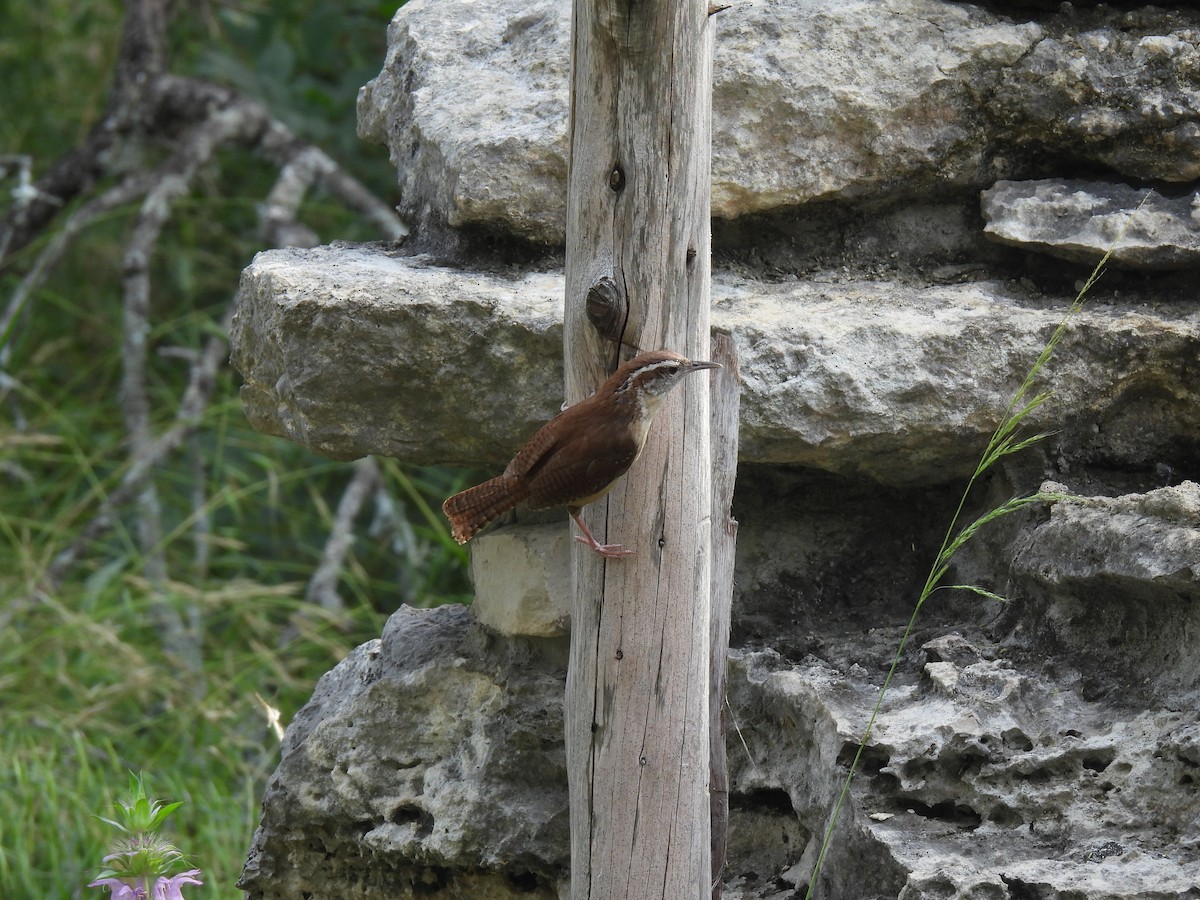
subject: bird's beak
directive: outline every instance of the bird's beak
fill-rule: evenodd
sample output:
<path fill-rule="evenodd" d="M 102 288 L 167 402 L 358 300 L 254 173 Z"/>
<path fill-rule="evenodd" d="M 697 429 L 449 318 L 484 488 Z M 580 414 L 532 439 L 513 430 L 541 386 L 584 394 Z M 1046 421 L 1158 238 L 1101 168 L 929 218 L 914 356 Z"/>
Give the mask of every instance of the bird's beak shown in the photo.
<path fill-rule="evenodd" d="M 722 368 L 721 364 L 715 362 L 698 360 L 695 360 L 690 362 L 691 370 L 712 369 L 718 369 Z"/>

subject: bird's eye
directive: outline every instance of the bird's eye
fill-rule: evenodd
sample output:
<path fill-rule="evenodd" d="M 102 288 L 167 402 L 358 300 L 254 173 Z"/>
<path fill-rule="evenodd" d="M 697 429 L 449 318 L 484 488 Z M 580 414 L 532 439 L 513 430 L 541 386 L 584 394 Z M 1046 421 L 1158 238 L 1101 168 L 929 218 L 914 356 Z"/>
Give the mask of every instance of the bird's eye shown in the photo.
<path fill-rule="evenodd" d="M 677 375 L 679 371 L 679 365 L 673 364 L 665 367 L 665 373 L 671 376 Z"/>

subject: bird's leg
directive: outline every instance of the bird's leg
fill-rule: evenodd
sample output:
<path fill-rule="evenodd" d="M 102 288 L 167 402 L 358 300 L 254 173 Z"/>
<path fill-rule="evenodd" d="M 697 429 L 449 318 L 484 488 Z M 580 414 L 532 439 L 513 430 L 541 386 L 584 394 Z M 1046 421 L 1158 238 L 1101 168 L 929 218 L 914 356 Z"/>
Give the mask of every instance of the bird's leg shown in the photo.
<path fill-rule="evenodd" d="M 568 512 L 579 527 L 583 534 L 574 536 L 576 540 L 587 545 L 602 557 L 613 559 L 625 558 L 636 556 L 636 551 L 628 549 L 618 544 L 600 544 L 593 536 L 583 521 L 578 508 L 568 507 Z"/>

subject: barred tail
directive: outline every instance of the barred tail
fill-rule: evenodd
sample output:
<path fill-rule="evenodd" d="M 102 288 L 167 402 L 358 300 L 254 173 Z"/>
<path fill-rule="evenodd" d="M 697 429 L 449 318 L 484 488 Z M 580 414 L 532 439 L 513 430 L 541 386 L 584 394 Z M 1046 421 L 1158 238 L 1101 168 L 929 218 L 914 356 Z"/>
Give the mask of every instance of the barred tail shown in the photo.
<path fill-rule="evenodd" d="M 526 499 L 528 492 L 518 478 L 504 474 L 454 495 L 445 501 L 442 508 L 450 523 L 453 537 L 460 544 L 466 543 L 488 524 Z"/>

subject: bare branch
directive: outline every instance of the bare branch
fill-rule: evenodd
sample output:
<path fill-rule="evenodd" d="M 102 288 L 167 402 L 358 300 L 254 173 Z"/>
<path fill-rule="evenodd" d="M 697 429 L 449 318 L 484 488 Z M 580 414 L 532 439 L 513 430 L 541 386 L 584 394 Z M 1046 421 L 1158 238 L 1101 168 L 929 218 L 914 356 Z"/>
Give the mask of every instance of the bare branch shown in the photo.
<path fill-rule="evenodd" d="M 139 93 L 155 78 L 165 72 L 167 65 L 167 29 L 171 16 L 169 0 L 126 0 L 126 10 L 114 81 L 113 97 L 110 101 L 110 112 L 115 104 L 127 104 L 131 101 L 138 105 Z"/>
<path fill-rule="evenodd" d="M 216 383 L 216 374 L 228 354 L 227 333 L 235 309 L 232 302 L 221 322 L 222 336 L 210 338 L 189 373 L 189 382 L 177 411 L 175 423 L 156 439 L 144 447 L 143 451 L 132 459 L 119 485 L 106 497 L 97 513 L 71 544 L 58 554 L 47 570 L 48 591 L 57 587 L 86 548 L 113 527 L 115 513 L 138 493 L 146 481 L 171 453 L 177 449 L 197 427 L 210 400 Z"/>
<path fill-rule="evenodd" d="M 344 604 L 337 592 L 337 583 L 347 554 L 353 542 L 353 524 L 366 500 L 383 480 L 378 465 L 372 457 L 366 457 L 353 464 L 354 474 L 339 502 L 331 530 L 323 551 L 321 561 L 310 581 L 305 593 L 306 602 L 318 604 L 327 611 L 336 612 L 344 609 Z"/>
<path fill-rule="evenodd" d="M 0 179 L 8 178 L 10 169 L 16 170 L 17 185 L 12 190 L 13 204 L 10 210 L 11 219 L 19 225 L 24 222 L 34 201 L 42 200 L 53 205 L 62 205 L 58 197 L 42 194 L 33 183 L 32 176 L 33 158 L 28 155 L 0 155 Z M 8 245 L 12 235 L 12 229 L 0 229 L 0 261 L 6 257 Z"/>
<path fill-rule="evenodd" d="M 198 438 L 197 429 L 193 428 L 188 431 L 187 440 L 191 464 L 193 524 L 192 529 L 194 554 L 193 559 L 193 572 L 198 583 L 202 582 L 208 575 L 212 527 L 212 518 L 209 512 L 207 487 L 208 469 L 205 450 Z"/>
<path fill-rule="evenodd" d="M 356 210 L 374 222 L 386 239 L 398 240 L 409 235 L 409 229 L 396 213 L 393 208 L 383 203 L 363 185 L 326 156 L 329 165 L 323 173 L 323 183 L 328 191 L 352 209 Z"/>
<path fill-rule="evenodd" d="M 280 176 L 262 208 L 263 232 L 271 243 L 314 243 L 317 237 L 297 220 L 304 197 L 316 184 L 375 224 L 386 239 L 398 239 L 409 233 L 394 211 L 321 151 L 300 138 L 261 106 L 222 86 L 168 73 L 167 36 L 173 0 L 129 0 L 113 87 L 105 113 L 79 148 L 58 160 L 39 181 L 29 184 L 27 163 L 21 193 L 0 220 L 1 267 L 51 223 L 66 203 L 93 190 L 100 178 L 118 178 L 117 184 L 73 210 L 18 284 L 0 320 L 0 380 L 18 318 L 29 309 L 33 294 L 87 226 L 109 211 L 142 200 L 125 247 L 123 262 L 124 312 L 122 358 L 121 409 L 129 439 L 129 463 L 123 477 L 75 539 L 55 557 L 44 575 L 51 587 L 58 584 L 89 545 L 114 526 L 118 510 L 136 498 L 139 506 L 138 539 L 150 583 L 167 585 L 162 513 L 152 475 L 193 434 L 212 396 L 216 374 L 226 355 L 224 338 L 210 340 L 194 362 L 172 426 L 156 437 L 153 433 L 147 371 L 151 320 L 151 263 L 161 235 L 177 201 L 190 191 L 197 175 L 224 145 L 235 143 L 253 150 L 280 167 Z M 314 575 L 312 590 L 321 602 L 332 603 L 338 568 L 349 547 L 351 523 L 373 485 L 379 482 L 379 472 L 373 463 L 360 465 L 339 509 L 323 565 L 333 568 Z M 202 454 L 194 450 L 192 459 L 198 493 L 193 493 L 197 570 L 202 576 L 207 566 L 208 530 Z M 144 146 L 166 150 L 166 158 L 150 173 L 130 173 L 125 169 Z M 186 629 L 176 613 L 176 631 L 185 636 Z"/>
<path fill-rule="evenodd" d="M 259 152 L 281 168 L 280 182 L 273 188 L 268 201 L 282 204 L 279 215 L 291 206 L 297 209 L 310 185 L 319 181 L 330 194 L 374 223 L 385 239 L 396 240 L 406 236 L 410 231 L 392 208 L 377 198 L 370 190 L 341 167 L 323 151 L 298 136 L 259 104 L 241 97 L 228 89 L 202 80 L 164 74 L 157 89 L 155 105 L 162 110 L 220 110 L 240 122 L 239 141 Z"/>
<path fill-rule="evenodd" d="M 94 189 L 97 183 L 106 176 L 125 176 L 131 173 L 119 170 L 113 160 L 122 156 L 108 151 L 132 134 L 144 131 L 145 98 L 165 70 L 167 62 L 167 28 L 171 15 L 169 0 L 127 0 L 127 8 L 112 86 L 103 116 L 94 124 L 81 144 L 55 161 L 33 187 L 36 194 L 28 204 L 12 206 L 0 221 L 0 267 L 6 266 L 10 259 L 51 223 L 68 203 Z"/>
<path fill-rule="evenodd" d="M 276 145 L 276 141 L 293 152 L 277 152 L 277 159 L 282 165 L 280 176 L 265 202 L 262 214 L 264 239 L 270 246 L 315 246 L 317 239 L 313 234 L 310 243 L 302 243 L 310 232 L 295 219 L 303 199 L 314 183 L 321 183 L 334 196 L 372 221 L 386 239 L 399 240 L 410 232 L 392 208 L 383 203 L 359 182 L 347 173 L 322 151 L 293 137 L 289 139 L 277 133 L 264 141 L 264 150 Z"/>
<path fill-rule="evenodd" d="M 91 190 L 107 171 L 106 152 L 114 142 L 114 134 L 95 127 L 82 145 L 57 160 L 33 186 L 36 195 L 27 203 L 9 207 L 0 223 L 0 268 L 6 267 L 14 254 L 20 251 L 55 218 L 70 201 Z"/>
<path fill-rule="evenodd" d="M 298 154 L 281 169 L 279 177 L 260 208 L 260 234 L 265 244 L 275 247 L 313 247 L 319 243 L 319 237 L 310 229 L 297 220 L 297 215 L 304 198 L 317 176 L 317 167 L 314 158 L 315 151 L 310 150 Z"/>
<path fill-rule="evenodd" d="M 342 168 L 323 151 L 298 137 L 276 120 L 271 120 L 269 127 L 264 133 L 260 146 L 263 154 L 282 167 L 281 176 L 270 195 L 279 206 L 272 214 L 286 216 L 289 210 L 293 219 L 309 187 L 319 181 L 330 194 L 374 223 L 385 239 L 398 240 L 408 235 L 409 230 L 392 207 L 382 202 L 365 186 Z"/>
<path fill-rule="evenodd" d="M 131 203 L 148 190 L 155 179 L 149 174 L 131 176 L 75 210 L 62 228 L 46 246 L 29 271 L 14 291 L 0 325 L 0 368 L 6 363 L 11 334 L 16 318 L 20 315 L 33 291 L 40 285 L 51 268 L 58 263 L 82 231 L 99 218 L 117 208 Z"/>

